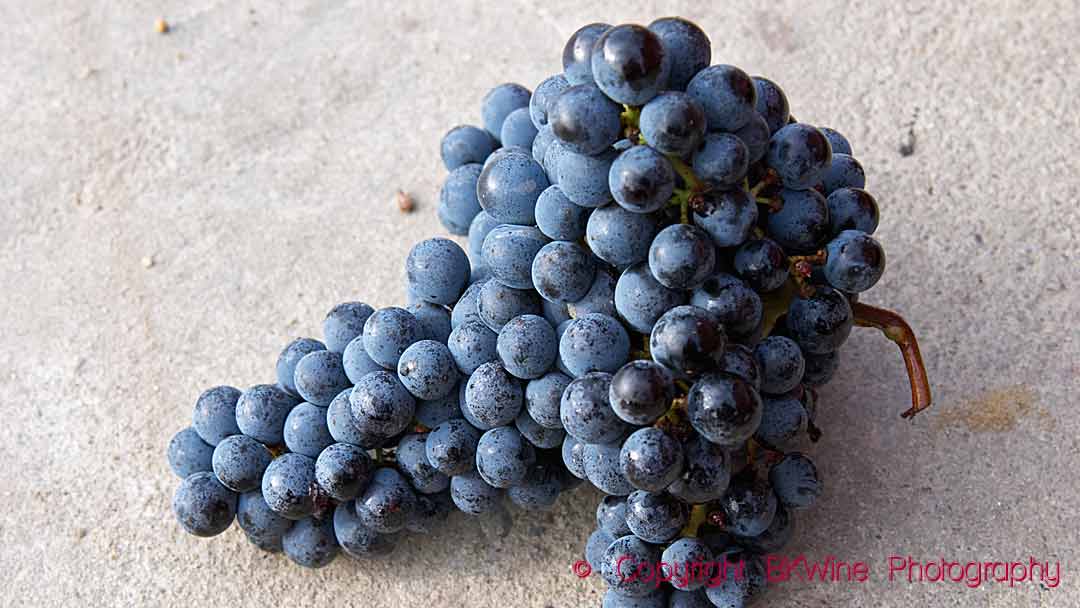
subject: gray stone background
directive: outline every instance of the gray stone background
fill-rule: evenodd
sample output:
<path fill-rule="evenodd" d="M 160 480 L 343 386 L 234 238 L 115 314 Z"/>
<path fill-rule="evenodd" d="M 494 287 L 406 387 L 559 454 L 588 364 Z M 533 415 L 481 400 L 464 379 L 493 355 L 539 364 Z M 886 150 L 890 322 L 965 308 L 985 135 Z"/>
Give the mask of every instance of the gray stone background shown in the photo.
<path fill-rule="evenodd" d="M 889 272 L 865 300 L 901 310 L 918 330 L 935 389 L 936 407 L 909 424 L 897 418 L 909 400 L 903 366 L 894 346 L 870 330 L 857 331 L 842 353 L 839 377 L 822 392 L 824 440 L 812 448 L 828 486 L 816 509 L 802 516 L 792 554 L 871 562 L 872 580 L 865 584 L 788 583 L 773 590 L 768 606 L 1077 606 L 1077 595 L 1078 334 L 1077 245 L 1080 191 L 1077 40 L 1080 10 L 1072 1 L 980 2 L 542 2 L 184 1 L 23 0 L 0 3 L 0 291 L 3 436 L 0 446 L 0 604 L 11 606 L 108 605 L 241 606 L 598 606 L 602 585 L 570 574 L 592 525 L 597 492 L 583 488 L 546 514 L 517 514 L 513 535 L 494 541 L 462 516 L 436 539 L 413 538 L 385 563 L 339 560 L 322 571 L 305 571 L 249 547 L 236 529 L 209 541 L 184 535 L 168 506 L 176 482 L 163 457 L 169 436 L 189 423 L 194 398 L 208 385 L 267 382 L 279 349 L 293 336 L 318 334 L 322 316 L 335 302 L 357 298 L 384 306 L 404 302 L 403 261 L 412 242 L 442 231 L 433 212 L 443 170 L 436 150 L 442 133 L 454 124 L 479 121 L 479 99 L 494 84 L 515 80 L 531 87 L 557 69 L 564 39 L 589 20 L 645 22 L 672 13 L 695 19 L 713 37 L 713 59 L 768 76 L 785 87 L 797 117 L 847 133 L 884 211 L 879 235 L 889 252 Z M 1060 587 L 888 583 L 885 559 L 894 553 L 924 559 L 1061 561 Z M 416 196 L 417 213 L 400 215 L 392 200 L 399 187 Z M 166 36 L 153 31 L 159 16 L 173 25 Z"/>

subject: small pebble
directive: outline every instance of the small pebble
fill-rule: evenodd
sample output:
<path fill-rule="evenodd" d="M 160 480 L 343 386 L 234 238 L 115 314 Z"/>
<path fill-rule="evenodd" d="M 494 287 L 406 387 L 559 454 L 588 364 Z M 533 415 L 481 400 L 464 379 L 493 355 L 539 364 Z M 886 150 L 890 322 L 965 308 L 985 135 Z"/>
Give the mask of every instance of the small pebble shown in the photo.
<path fill-rule="evenodd" d="M 158 18 L 155 22 L 155 31 L 160 34 L 164 34 L 170 32 L 170 27 L 168 23 L 163 19 Z"/>
<path fill-rule="evenodd" d="M 401 190 L 398 190 L 395 198 L 399 210 L 403 213 L 411 213 L 415 208 L 415 203 L 412 197 L 408 194 Z"/>

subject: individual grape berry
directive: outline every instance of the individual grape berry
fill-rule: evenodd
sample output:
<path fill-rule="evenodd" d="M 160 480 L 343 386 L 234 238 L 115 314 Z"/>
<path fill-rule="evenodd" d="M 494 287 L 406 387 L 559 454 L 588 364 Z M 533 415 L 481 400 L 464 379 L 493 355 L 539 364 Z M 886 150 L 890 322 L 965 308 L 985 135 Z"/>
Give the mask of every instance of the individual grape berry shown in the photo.
<path fill-rule="evenodd" d="M 658 282 L 651 272 L 646 262 L 640 262 L 627 267 L 620 276 L 614 290 L 614 305 L 619 317 L 633 330 L 640 333 L 650 333 L 657 320 L 667 311 L 674 307 L 687 303 L 686 292 L 670 289 Z"/>
<path fill-rule="evenodd" d="M 707 279 L 691 296 L 690 304 L 710 311 L 724 327 L 727 332 L 734 335 L 748 335 L 763 321 L 763 304 L 759 295 L 741 280 L 729 274 L 717 273 Z"/>
<path fill-rule="evenodd" d="M 567 241 L 553 241 L 539 249 L 532 261 L 530 286 L 534 286 L 537 292 L 547 301 L 564 303 L 577 302 L 586 296 L 593 284 L 596 273 L 594 259 L 591 253 L 579 244 Z"/>
<path fill-rule="evenodd" d="M 805 369 L 805 363 L 802 352 L 796 342 L 784 336 L 771 336 L 766 338 L 754 348 L 754 355 L 761 373 L 761 390 L 766 393 L 773 394 L 780 394 L 785 393 L 795 388 L 801 380 Z"/>
<path fill-rule="evenodd" d="M 452 477 L 450 488 L 452 500 L 459 510 L 469 514 L 476 515 L 486 513 L 496 508 L 502 496 L 502 490 L 493 487 L 483 480 L 477 472 L 473 470 Z"/>
<path fill-rule="evenodd" d="M 282 550 L 282 541 L 284 534 L 293 526 L 293 521 L 283 517 L 271 510 L 264 500 L 260 490 L 255 490 L 238 495 L 236 511 L 236 521 L 251 543 L 265 551 L 278 552 Z"/>
<path fill-rule="evenodd" d="M 754 390 L 761 391 L 761 369 L 757 362 L 753 349 L 741 344 L 729 344 L 720 363 L 720 371 L 739 377 L 750 383 Z"/>
<path fill-rule="evenodd" d="M 481 116 L 484 127 L 493 137 L 498 138 L 501 132 L 504 121 L 509 114 L 518 108 L 528 108 L 530 102 L 531 94 L 527 88 L 515 83 L 503 83 L 490 90 L 483 99 L 481 105 Z"/>
<path fill-rule="evenodd" d="M 560 414 L 561 399 L 564 391 L 571 381 L 568 376 L 559 372 L 552 371 L 539 378 L 529 381 L 525 389 L 525 404 L 527 412 L 536 423 L 548 429 L 563 430 Z"/>
<path fill-rule="evenodd" d="M 545 124 L 538 132 L 530 149 L 533 159 L 543 167 L 548 174 L 549 179 L 554 185 L 555 181 L 552 178 L 544 161 L 548 149 L 551 145 L 557 139 L 550 124 Z"/>
<path fill-rule="evenodd" d="M 531 151 L 532 144 L 538 132 L 537 128 L 532 121 L 529 108 L 518 108 L 505 117 L 500 134 L 500 140 L 505 147 L 516 146 L 522 147 Z"/>
<path fill-rule="evenodd" d="M 769 470 L 769 479 L 777 496 L 784 506 L 794 509 L 806 509 L 813 505 L 822 490 L 822 485 L 816 467 L 811 460 L 801 453 L 794 452 L 788 454 L 778 463 Z"/>
<path fill-rule="evenodd" d="M 418 401 L 414 417 L 417 423 L 430 429 L 452 418 L 461 417 L 459 393 L 459 387 L 455 387 L 447 396 L 433 400 Z"/>
<path fill-rule="evenodd" d="M 559 354 L 563 363 L 575 378 L 594 371 L 614 372 L 628 360 L 630 347 L 628 334 L 619 322 L 613 318 L 602 314 L 592 313 L 574 319 L 560 338 L 559 345 Z"/>
<path fill-rule="evenodd" d="M 852 150 L 851 145 L 844 135 L 833 129 L 826 127 L 820 127 L 821 132 L 824 134 L 830 143 L 832 150 L 834 154 L 841 154 L 852 155 Z"/>
<path fill-rule="evenodd" d="M 363 559 L 385 557 L 391 553 L 396 545 L 399 534 L 379 534 L 364 524 L 356 514 L 354 501 L 340 503 L 335 509 L 333 517 L 333 524 L 336 541 L 344 552 L 352 558 Z"/>
<path fill-rule="evenodd" d="M 627 525 L 633 534 L 642 540 L 653 543 L 664 543 L 673 539 L 687 524 L 689 517 L 689 508 L 684 502 L 665 492 L 651 492 L 637 489 L 627 497 Z"/>
<path fill-rule="evenodd" d="M 416 505 L 416 497 L 407 480 L 397 470 L 387 467 L 382 467 L 375 470 L 366 489 L 356 500 L 356 513 L 362 523 L 376 532 L 386 534 L 397 532 L 403 529 Z"/>
<path fill-rule="evenodd" d="M 735 273 L 757 291 L 762 293 L 774 291 L 786 282 L 789 276 L 788 260 L 783 248 L 773 240 L 765 238 L 750 240 L 743 244 L 736 252 L 733 263 Z"/>
<path fill-rule="evenodd" d="M 477 314 L 481 321 L 493 331 L 498 332 L 508 322 L 513 318 L 523 314 L 533 314 L 538 315 L 542 313 L 539 297 L 533 289 L 516 289 L 508 287 L 495 279 L 491 279 L 482 286 L 478 295 L 477 304 Z"/>
<path fill-rule="evenodd" d="M 326 418 L 327 428 L 333 438 L 336 442 L 352 444 L 358 446 L 367 445 L 372 439 L 359 431 L 352 422 L 350 399 L 353 388 L 351 387 L 339 393 L 326 409 Z"/>
<path fill-rule="evenodd" d="M 551 105 L 560 94 L 571 86 L 565 75 L 559 74 L 548 77 L 535 88 L 529 103 L 529 112 L 532 123 L 536 129 L 541 130 L 548 122 L 548 113 Z"/>
<path fill-rule="evenodd" d="M 610 544 L 616 540 L 617 536 L 603 529 L 596 529 L 590 535 L 585 546 L 585 558 L 593 570 L 598 571 L 602 566 L 604 552 Z M 628 530 L 624 535 L 630 534 Z"/>
<path fill-rule="evenodd" d="M 751 165 L 758 162 L 767 154 L 771 136 L 768 124 L 762 116 L 756 113 L 754 117 L 745 125 L 733 133 L 740 139 L 746 147 L 749 154 L 748 158 Z"/>
<path fill-rule="evenodd" d="M 650 271 L 660 284 L 672 289 L 690 290 L 700 286 L 715 269 L 715 248 L 709 234 L 697 227 L 689 224 L 674 224 L 658 232 L 650 247 L 648 256 Z"/>
<path fill-rule="evenodd" d="M 712 130 L 735 131 L 750 121 L 754 113 L 757 100 L 757 93 L 753 82 L 747 74 L 738 68 L 730 65 L 713 65 L 698 72 L 687 85 L 686 92 L 701 104 L 705 112 L 708 128 Z"/>
<path fill-rule="evenodd" d="M 459 327 L 470 320 L 481 321 L 477 311 L 477 307 L 480 291 L 487 280 L 473 283 L 466 288 L 458 302 L 453 305 L 451 311 L 451 328 L 455 329 Z"/>
<path fill-rule="evenodd" d="M 343 366 L 342 355 L 338 352 L 327 350 L 316 350 L 306 355 L 297 363 L 294 373 L 294 385 L 297 393 L 308 402 L 321 407 L 327 406 L 340 392 L 348 387 L 350 383 Z"/>
<path fill-rule="evenodd" d="M 406 526 L 406 531 L 423 534 L 435 534 L 442 529 L 449 515 L 454 509 L 448 488 L 445 491 L 430 495 L 418 495 L 416 508 Z"/>
<path fill-rule="evenodd" d="M 822 246 L 829 237 L 830 231 L 828 208 L 825 198 L 815 190 L 794 190 L 784 189 L 779 192 L 778 198 L 783 207 L 768 216 L 768 236 L 786 249 L 789 253 L 806 254 L 812 253 Z"/>
<path fill-rule="evenodd" d="M 877 283 L 885 270 L 885 254 L 883 248 L 874 238 L 863 232 L 855 230 L 843 230 L 827 246 L 827 259 L 824 270 L 825 277 L 831 286 L 846 292 L 859 293 L 867 290 Z"/>
<path fill-rule="evenodd" d="M 598 505 L 596 515 L 598 529 L 603 530 L 615 538 L 631 534 L 630 530 L 626 523 L 626 511 L 627 507 L 625 497 L 617 496 L 605 496 Z"/>
<path fill-rule="evenodd" d="M 283 552 L 295 563 L 306 568 L 321 568 L 326 566 L 334 560 L 338 554 L 340 549 L 335 537 L 333 521 L 329 518 L 319 519 L 309 517 L 296 522 L 283 536 L 282 541 Z"/>
<path fill-rule="evenodd" d="M 488 163 L 483 169 L 477 183 L 478 200 L 482 208 L 495 220 L 500 223 L 526 225 L 535 224 L 534 208 L 540 193 L 550 185 L 549 181 L 543 167 L 532 158 L 531 153 L 513 147 L 496 159 Z"/>
<path fill-rule="evenodd" d="M 566 434 L 562 428 L 548 428 L 540 425 L 533 419 L 527 410 L 523 410 L 515 420 L 515 426 L 525 439 L 534 446 L 541 449 L 550 449 L 558 447 L 562 444 Z"/>
<path fill-rule="evenodd" d="M 629 597 L 619 593 L 611 588 L 605 591 L 602 601 L 601 608 L 668 608 L 668 590 L 662 587 L 643 597 Z"/>
<path fill-rule="evenodd" d="M 322 491 L 334 500 L 341 501 L 349 501 L 359 495 L 369 483 L 373 468 L 373 463 L 365 450 L 357 446 L 344 443 L 335 443 L 326 447 L 318 456 L 315 462 L 315 478 Z"/>
<path fill-rule="evenodd" d="M 369 373 L 355 386 L 350 396 L 350 410 L 352 422 L 361 433 L 386 438 L 394 436 L 407 428 L 415 411 L 415 399 L 402 384 L 395 373 L 385 371 Z"/>
<path fill-rule="evenodd" d="M 813 126 L 802 123 L 795 123 L 783 127 L 772 136 L 767 157 L 768 166 L 778 173 L 785 187 L 792 190 L 803 190 L 811 188 L 822 180 L 832 161 L 832 151 L 828 140 L 822 132 Z"/>
<path fill-rule="evenodd" d="M 236 513 L 237 495 L 220 483 L 212 472 L 202 471 L 190 475 L 183 479 L 173 495 L 172 507 L 177 520 L 188 533 L 202 537 L 214 536 L 228 529 L 232 522 Z"/>
<path fill-rule="evenodd" d="M 466 385 L 463 407 L 484 430 L 511 424 L 521 411 L 523 403 L 523 391 L 520 380 L 514 377 L 499 362 L 488 362 L 478 367 L 470 377 Z"/>
<path fill-rule="evenodd" d="M 477 447 L 476 458 L 477 471 L 486 483 L 497 488 L 508 488 L 517 484 L 523 480 L 529 468 L 535 461 L 535 452 L 533 447 L 514 426 L 504 426 L 488 430 L 481 437 Z"/>
<path fill-rule="evenodd" d="M 705 586 L 713 574 L 701 571 L 702 565 L 714 563 L 715 558 L 712 551 L 705 542 L 697 538 L 687 538 L 683 537 L 676 540 L 663 551 L 660 562 L 671 566 L 664 572 L 674 588 L 685 591 L 691 591 L 699 589 Z"/>
<path fill-rule="evenodd" d="M 713 443 L 731 449 L 749 439 L 759 426 L 764 406 L 759 395 L 748 382 L 735 376 L 720 373 L 707 375 L 694 383 L 687 397 L 687 407 L 690 423 L 697 432 Z"/>
<path fill-rule="evenodd" d="M 853 157 L 846 154 L 834 153 L 831 162 L 822 179 L 826 196 L 841 188 L 865 188 L 865 173 L 860 163 Z"/>
<path fill-rule="evenodd" d="M 597 267 L 594 279 L 589 289 L 582 298 L 568 305 L 567 312 L 572 306 L 574 317 L 595 313 L 613 317 L 617 316 L 614 299 L 616 280 L 610 273 L 607 268 L 597 263 Z M 597 258 L 593 257 L 594 263 Z"/>
<path fill-rule="evenodd" d="M 783 449 L 789 447 L 795 439 L 806 431 L 808 419 L 806 409 L 796 395 L 792 393 L 787 393 L 783 395 L 763 396 L 763 416 L 758 429 L 755 434 L 755 438 L 764 444 L 777 449 Z"/>
<path fill-rule="evenodd" d="M 642 214 L 630 212 L 617 205 L 611 205 L 593 211 L 587 223 L 586 240 L 590 248 L 597 257 L 619 268 L 624 268 L 636 262 L 643 261 L 648 257 L 649 245 L 660 229 L 658 217 L 652 214 Z"/>
<path fill-rule="evenodd" d="M 276 385 L 263 384 L 253 386 L 242 393 L 237 402 L 236 409 L 236 419 L 238 427 L 242 433 L 266 445 L 279 445 L 283 443 L 283 432 L 285 419 L 292 408 L 298 401 Z"/>
<path fill-rule="evenodd" d="M 399 441 L 395 453 L 396 462 L 399 470 L 405 476 L 416 491 L 423 494 L 434 494 L 449 489 L 449 477 L 434 468 L 429 462 L 426 455 L 426 435 L 414 434 L 404 435 Z"/>
<path fill-rule="evenodd" d="M 736 564 L 742 563 L 749 564 L 746 560 L 741 562 L 739 556 L 732 554 L 725 554 L 724 558 L 729 566 L 717 572 L 706 587 L 704 591 L 710 606 L 738 608 L 751 605 L 754 594 L 749 573 L 749 565 L 740 569 Z"/>
<path fill-rule="evenodd" d="M 777 509 L 777 498 L 768 484 L 760 481 L 739 481 L 733 482 L 719 502 L 725 518 L 725 529 L 731 533 L 742 536 L 755 536 L 765 531 L 771 523 Z"/>
<path fill-rule="evenodd" d="M 342 365 L 349 382 L 356 384 L 365 375 L 370 372 L 383 370 L 384 368 L 374 361 L 368 355 L 365 349 L 363 341 L 363 336 L 359 335 L 350 342 L 342 355 Z"/>
<path fill-rule="evenodd" d="M 452 418 L 435 427 L 427 436 L 425 440 L 425 450 L 428 461 L 435 469 L 444 474 L 450 476 L 460 475 L 473 469 L 475 465 L 475 453 L 481 434 L 478 430 L 465 420 L 460 418 Z"/>
<path fill-rule="evenodd" d="M 681 90 L 685 89 L 693 76 L 710 64 L 711 58 L 711 43 L 707 35 L 694 23 L 678 17 L 666 17 L 653 21 L 647 28 L 659 38 L 665 51 L 670 57 L 670 67 L 667 88 Z"/>
<path fill-rule="evenodd" d="M 692 202 L 692 217 L 694 224 L 708 233 L 717 247 L 735 247 L 741 245 L 749 238 L 758 218 L 757 204 L 747 191 L 740 188 L 711 190 L 698 195 Z"/>
<path fill-rule="evenodd" d="M 723 327 L 712 313 L 699 307 L 684 305 L 672 309 L 663 315 L 655 324 L 650 335 L 650 351 L 654 360 L 677 374 L 693 377 L 697 377 L 716 368 L 724 352 L 726 337 Z"/>
<path fill-rule="evenodd" d="M 296 453 L 286 453 L 273 460 L 266 468 L 261 481 L 262 494 L 268 505 L 273 511 L 289 519 L 300 520 L 312 514 L 315 509 L 315 501 L 318 487 L 315 475 L 315 462 L 312 458 Z"/>
<path fill-rule="evenodd" d="M 226 437 L 240 433 L 236 420 L 236 404 L 241 394 L 239 389 L 229 386 L 217 386 L 206 390 L 197 398 L 192 417 L 192 427 L 201 439 L 211 446 L 215 446 Z"/>
<path fill-rule="evenodd" d="M 264 445 L 244 435 L 233 435 L 220 442 L 213 452 L 212 464 L 214 473 L 222 485 L 235 492 L 247 492 L 259 488 L 264 471 L 274 457 Z"/>
<path fill-rule="evenodd" d="M 575 241 L 584 237 L 589 210 L 572 202 L 563 192 L 558 185 L 552 185 L 543 191 L 537 201 L 535 212 L 536 225 L 544 235 L 553 240 Z"/>
<path fill-rule="evenodd" d="M 568 198 L 577 205 L 588 208 L 596 208 L 606 206 L 612 199 L 609 183 L 609 175 L 614 162 L 619 155 L 619 151 L 610 148 L 595 155 L 586 155 L 566 150 L 559 155 L 555 168 L 558 176 L 557 183 Z"/>
<path fill-rule="evenodd" d="M 518 378 L 528 380 L 540 377 L 553 366 L 558 354 L 558 340 L 553 327 L 542 317 L 534 315 L 522 315 L 512 319 L 500 330 L 497 340 L 497 351 L 499 358 L 507 372 Z"/>
<path fill-rule="evenodd" d="M 745 143 L 738 136 L 728 133 L 715 132 L 707 134 L 693 156 L 692 168 L 697 177 L 714 187 L 730 187 L 742 182 L 748 170 L 750 159 L 750 153 Z"/>
<path fill-rule="evenodd" d="M 667 412 L 674 397 L 675 387 L 671 373 L 663 366 L 655 362 L 647 360 L 635 360 L 624 365 L 612 378 L 609 390 L 609 400 L 613 411 L 621 419 L 633 425 L 650 425 Z"/>
<path fill-rule="evenodd" d="M 416 317 L 420 330 L 419 334 L 424 339 L 433 340 L 445 344 L 452 329 L 450 311 L 444 306 L 423 301 L 410 304 L 407 310 Z"/>
<path fill-rule="evenodd" d="M 880 214 L 877 203 L 873 196 L 864 190 L 856 188 L 841 188 L 832 192 L 827 199 L 827 204 L 829 212 L 831 234 L 835 236 L 845 230 L 858 230 L 868 234 L 873 234 L 878 226 Z"/>
<path fill-rule="evenodd" d="M 558 185 L 559 181 L 559 166 L 563 157 L 572 153 L 554 134 L 554 130 L 552 129 L 552 140 L 548 143 L 544 153 L 543 159 L 539 161 L 544 168 L 550 184 L 554 185 Z M 548 128 L 552 127 L 549 123 Z"/>
<path fill-rule="evenodd" d="M 305 355 L 318 350 L 325 350 L 326 346 L 320 341 L 310 338 L 297 338 L 288 344 L 279 355 L 276 365 L 276 375 L 281 388 L 293 395 L 297 395 L 294 383 L 295 367 Z"/>
<path fill-rule="evenodd" d="M 774 82 L 764 77 L 754 76 L 753 81 L 757 95 L 755 106 L 757 113 L 764 118 L 768 126 L 770 133 L 774 134 L 789 123 L 789 103 L 783 90 Z"/>
<path fill-rule="evenodd" d="M 402 354 L 399 360 L 397 370 L 399 382 L 417 399 L 431 400 L 444 397 L 456 388 L 459 377 L 455 360 L 445 344 L 432 340 L 421 340 L 408 347 Z"/>
<path fill-rule="evenodd" d="M 504 224 L 492 229 L 485 238 L 482 250 L 484 263 L 491 271 L 493 276 L 506 286 L 518 289 L 532 289 L 531 266 L 538 251 L 549 241 L 536 227 Z"/>
<path fill-rule="evenodd" d="M 498 359 L 497 344 L 497 334 L 477 319 L 460 324 L 452 331 L 448 340 L 448 348 L 458 369 L 464 374 L 471 375 L 480 365 Z"/>
<path fill-rule="evenodd" d="M 487 131 L 471 125 L 460 125 L 453 128 L 444 135 L 440 145 L 441 158 L 447 170 L 452 171 L 462 166 L 473 163 L 483 163 L 488 156 L 498 147 L 498 142 Z"/>
<path fill-rule="evenodd" d="M 580 28 L 570 37 L 563 49 L 562 62 L 565 77 L 571 85 L 576 85 L 594 82 L 591 65 L 591 57 L 593 49 L 598 38 L 612 26 L 602 23 L 591 23 Z"/>
<path fill-rule="evenodd" d="M 712 442 L 701 436 L 695 435 L 684 445 L 685 465 L 681 475 L 667 488 L 671 494 L 687 503 L 698 504 L 709 502 L 719 499 L 727 489 L 731 475 L 731 458 L 725 448 Z"/>
<path fill-rule="evenodd" d="M 596 84 L 606 96 L 619 103 L 629 105 L 642 105 L 666 88 L 671 67 L 671 60 L 657 34 L 639 25 L 625 24 L 608 29 L 596 41 L 591 57 L 592 74 Z"/>
<path fill-rule="evenodd" d="M 667 91 L 656 96 L 643 107 L 638 121 L 642 136 L 649 145 L 663 153 L 687 158 L 699 145 L 706 132 L 706 122 L 704 110 L 700 103 L 689 95 L 680 91 Z"/>
<path fill-rule="evenodd" d="M 809 298 L 795 297 L 789 306 L 787 317 L 787 326 L 793 338 L 804 352 L 811 354 L 822 354 L 834 351 L 846 340 L 853 326 L 854 318 L 848 299 L 840 292 L 829 287 L 819 286 Z"/>
<path fill-rule="evenodd" d="M 374 311 L 373 307 L 361 302 L 347 302 L 338 305 L 329 311 L 323 322 L 322 327 L 327 350 L 341 354 L 354 338 L 362 334 L 364 325 L 367 319 Z"/>
<path fill-rule="evenodd" d="M 837 369 L 839 361 L 839 355 L 837 350 L 829 353 L 819 354 L 810 354 L 804 353 L 805 367 L 802 383 L 812 386 L 822 386 L 826 384 L 831 380 Z"/>
<path fill-rule="evenodd" d="M 715 606 L 709 599 L 705 588 L 690 592 L 681 591 L 677 589 L 673 590 L 666 608 L 715 608 Z M 716 578 L 716 574 L 710 574 L 707 580 L 710 582 Z"/>
<path fill-rule="evenodd" d="M 482 164 L 475 162 L 456 167 L 448 174 L 440 190 L 437 214 L 444 227 L 451 233 L 457 235 L 467 235 L 472 221 L 481 210 L 477 195 L 476 184 L 482 169 Z"/>
<path fill-rule="evenodd" d="M 445 238 L 431 238 L 418 243 L 411 249 L 406 262 L 406 272 L 409 289 L 424 301 L 442 305 L 449 305 L 455 303 L 470 280 L 470 264 L 465 252 L 457 243 Z"/>
<path fill-rule="evenodd" d="M 503 222 L 497 220 L 485 211 L 481 210 L 474 218 L 469 227 L 468 236 L 468 252 L 469 256 L 474 262 L 475 266 L 482 266 L 482 244 L 488 233 Z M 474 275 L 477 268 L 474 267 Z"/>
<path fill-rule="evenodd" d="M 167 451 L 167 456 L 170 467 L 177 476 L 185 478 L 195 473 L 201 472 L 212 471 L 212 459 L 215 448 L 203 441 L 194 428 L 188 427 L 175 434 L 170 441 Z"/>
<path fill-rule="evenodd" d="M 592 372 L 573 380 L 566 388 L 562 396 L 560 408 L 560 418 L 563 428 L 571 435 L 584 443 L 608 443 L 616 440 L 630 430 L 630 426 L 616 416 L 609 401 L 609 393 L 612 375 L 608 373 Z"/>
<path fill-rule="evenodd" d="M 795 518 L 783 503 L 779 501 L 773 520 L 767 529 L 760 534 L 750 537 L 734 537 L 734 542 L 752 552 L 763 555 L 777 554 L 787 546 L 794 534 L 795 524 Z"/>
<path fill-rule="evenodd" d="M 378 310 L 370 316 L 365 323 L 363 335 L 365 351 L 373 361 L 388 369 L 395 369 L 402 352 L 420 338 L 421 329 L 415 317 L 404 309 L 396 307 L 386 307 Z"/>
<path fill-rule="evenodd" d="M 626 479 L 621 470 L 620 461 L 621 446 L 617 443 L 610 443 L 606 444 L 586 444 L 582 456 L 583 467 L 586 477 L 596 488 L 609 495 L 625 496 L 631 493 L 634 489 L 633 485 Z"/>
<path fill-rule="evenodd" d="M 617 539 L 604 551 L 600 572 L 602 577 L 612 590 L 629 597 L 643 597 L 654 593 L 656 589 L 655 583 L 645 577 L 633 575 L 638 565 L 654 565 L 660 560 L 660 548 L 633 535 L 628 535 Z"/>
<path fill-rule="evenodd" d="M 674 191 L 675 174 L 670 162 L 662 153 L 647 145 L 636 145 L 622 152 L 611 165 L 608 176 L 608 186 L 612 196 L 618 204 L 629 211 L 637 213 L 651 213 L 659 210 L 666 206 Z"/>
<path fill-rule="evenodd" d="M 568 151 L 583 155 L 595 155 L 609 148 L 620 137 L 622 126 L 620 117 L 621 109 L 619 105 L 607 97 L 597 85 L 589 83 L 572 86 L 561 93 L 549 106 L 548 120 L 556 137 Z"/>
<path fill-rule="evenodd" d="M 543 299 L 542 304 L 543 317 L 554 327 L 556 327 L 563 322 L 571 318 L 567 304 L 555 303 Z"/>
<path fill-rule="evenodd" d="M 664 490 L 683 472 L 683 451 L 679 442 L 658 428 L 646 427 L 633 432 L 622 445 L 620 456 L 620 467 L 625 477 L 636 489 L 657 492 Z"/>
<path fill-rule="evenodd" d="M 512 503 L 525 510 L 546 510 L 554 505 L 561 491 L 561 485 L 554 471 L 546 465 L 536 464 L 529 468 L 527 475 L 519 484 L 507 489 L 506 494 Z"/>
<path fill-rule="evenodd" d="M 572 475 L 579 479 L 586 479 L 587 475 L 585 470 L 584 453 L 587 445 L 579 441 L 572 436 L 567 434 L 562 443 L 561 453 L 563 464 Z"/>

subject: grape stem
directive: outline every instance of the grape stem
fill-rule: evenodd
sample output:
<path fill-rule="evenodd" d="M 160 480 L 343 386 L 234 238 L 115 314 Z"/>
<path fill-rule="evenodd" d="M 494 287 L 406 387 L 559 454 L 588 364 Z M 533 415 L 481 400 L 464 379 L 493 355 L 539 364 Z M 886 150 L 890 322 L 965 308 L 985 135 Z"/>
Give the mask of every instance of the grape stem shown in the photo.
<path fill-rule="evenodd" d="M 688 522 L 680 533 L 680 537 L 697 537 L 699 529 L 702 525 L 708 522 L 708 507 L 704 504 L 696 504 L 691 509 L 690 516 Z"/>
<path fill-rule="evenodd" d="M 901 414 L 902 418 L 907 419 L 930 407 L 932 402 L 931 391 L 927 374 L 916 337 L 910 326 L 898 313 L 857 302 L 852 305 L 855 322 L 858 326 L 876 328 L 883 332 L 886 337 L 898 345 L 902 354 L 910 381 L 912 398 L 912 407 Z"/>

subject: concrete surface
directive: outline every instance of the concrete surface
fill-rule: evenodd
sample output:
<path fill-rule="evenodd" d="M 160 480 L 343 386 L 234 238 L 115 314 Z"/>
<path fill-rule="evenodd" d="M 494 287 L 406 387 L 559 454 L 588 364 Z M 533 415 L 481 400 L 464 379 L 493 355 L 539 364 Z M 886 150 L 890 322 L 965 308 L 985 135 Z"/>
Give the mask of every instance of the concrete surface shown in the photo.
<path fill-rule="evenodd" d="M 487 2 L 437 8 L 436 3 L 209 1 L 122 2 L 55 0 L 0 3 L 0 221 L 4 441 L 0 445 L 0 604 L 7 606 L 111 605 L 236 606 L 598 606 L 601 584 L 570 574 L 592 524 L 596 493 L 584 489 L 539 517 L 518 514 L 513 535 L 495 542 L 462 517 L 436 539 L 415 538 L 386 563 L 343 560 L 313 573 L 252 549 L 236 529 L 209 541 L 186 536 L 174 522 L 168 504 L 177 481 L 167 469 L 163 450 L 203 388 L 217 383 L 247 385 L 272 379 L 276 353 L 292 336 L 316 335 L 325 310 L 347 298 L 387 305 L 404 301 L 403 260 L 412 242 L 441 231 L 433 209 L 443 175 L 436 147 L 446 128 L 479 119 L 479 101 L 489 87 L 511 79 L 531 86 L 558 69 L 562 43 L 576 27 L 593 20 L 644 22 L 667 13 L 694 18 L 712 35 L 714 58 L 781 82 L 799 118 L 846 132 L 884 210 L 880 235 L 889 253 L 889 272 L 867 300 L 901 310 L 918 330 L 935 387 L 936 407 L 910 424 L 899 421 L 909 390 L 894 345 L 864 330 L 847 343 L 837 381 L 823 391 L 824 441 L 812 448 L 829 485 L 817 509 L 801 517 L 792 555 L 871 562 L 869 583 L 789 583 L 774 591 L 768 606 L 1077 606 L 1078 382 L 1077 202 L 1080 198 L 1077 43 L 1080 10 L 1073 2 L 840 2 L 665 3 Z M 1061 560 L 1060 587 L 888 583 L 885 559 L 892 554 L 980 561 Z M 415 194 L 419 210 L 402 216 L 392 202 L 398 187 Z M 153 31 L 159 16 L 173 24 L 167 36 Z"/>

